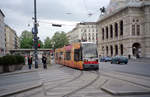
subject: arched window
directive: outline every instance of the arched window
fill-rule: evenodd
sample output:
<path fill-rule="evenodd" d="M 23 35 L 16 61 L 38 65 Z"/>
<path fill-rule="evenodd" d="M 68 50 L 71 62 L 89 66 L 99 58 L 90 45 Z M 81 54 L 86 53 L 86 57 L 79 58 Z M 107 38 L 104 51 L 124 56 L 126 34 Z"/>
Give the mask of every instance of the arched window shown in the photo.
<path fill-rule="evenodd" d="M 121 44 L 120 47 L 120 52 L 122 56 L 123 54 L 123 44 Z"/>
<path fill-rule="evenodd" d="M 108 46 L 106 46 L 106 53 L 107 57 L 109 52 L 108 51 Z"/>
<path fill-rule="evenodd" d="M 113 27 L 114 26 L 110 25 L 110 37 L 113 38 Z"/>
<path fill-rule="evenodd" d="M 120 23 L 120 35 L 123 35 L 123 20 L 121 20 Z"/>
<path fill-rule="evenodd" d="M 111 56 L 113 56 L 113 46 L 111 44 L 110 49 Z"/>
<path fill-rule="evenodd" d="M 115 54 L 118 55 L 118 45 L 115 45 Z"/>
<path fill-rule="evenodd" d="M 104 28 L 102 28 L 102 40 L 104 40 Z"/>
<path fill-rule="evenodd" d="M 137 25 L 137 35 L 140 35 L 140 25 Z"/>
<path fill-rule="evenodd" d="M 115 23 L 115 36 L 118 37 L 118 25 L 119 24 Z"/>
<path fill-rule="evenodd" d="M 134 37 L 135 33 L 135 25 L 132 25 L 132 34 Z"/>
<path fill-rule="evenodd" d="M 106 39 L 108 39 L 108 25 L 106 28 Z"/>

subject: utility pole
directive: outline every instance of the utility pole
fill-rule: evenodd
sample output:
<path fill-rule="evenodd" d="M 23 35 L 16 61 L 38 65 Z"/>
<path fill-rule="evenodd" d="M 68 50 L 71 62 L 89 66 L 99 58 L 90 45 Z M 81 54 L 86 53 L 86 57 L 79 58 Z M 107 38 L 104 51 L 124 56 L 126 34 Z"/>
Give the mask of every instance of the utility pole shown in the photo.
<path fill-rule="evenodd" d="M 37 19 L 36 12 L 37 14 L 36 9 L 36 0 L 34 0 L 34 29 L 33 33 L 34 37 L 34 50 L 35 64 L 35 68 L 38 68 L 38 55 L 37 51 L 38 47 L 38 36 L 37 38 L 38 30 L 37 26 L 38 22 L 37 24 Z"/>

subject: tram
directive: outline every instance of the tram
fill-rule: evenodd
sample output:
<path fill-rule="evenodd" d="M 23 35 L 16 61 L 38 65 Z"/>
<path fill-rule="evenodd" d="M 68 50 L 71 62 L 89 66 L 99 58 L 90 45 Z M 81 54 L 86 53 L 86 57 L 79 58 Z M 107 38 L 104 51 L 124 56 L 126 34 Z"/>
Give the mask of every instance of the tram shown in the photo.
<path fill-rule="evenodd" d="M 82 70 L 86 70 L 90 69 L 97 70 L 99 69 L 99 65 L 98 58 L 97 47 L 95 43 L 89 42 L 81 42 L 79 43 L 74 43 L 70 45 L 66 46 L 62 47 L 64 48 L 59 48 L 55 50 L 55 62 L 56 64 L 60 64 L 74 68 L 80 69 Z"/>

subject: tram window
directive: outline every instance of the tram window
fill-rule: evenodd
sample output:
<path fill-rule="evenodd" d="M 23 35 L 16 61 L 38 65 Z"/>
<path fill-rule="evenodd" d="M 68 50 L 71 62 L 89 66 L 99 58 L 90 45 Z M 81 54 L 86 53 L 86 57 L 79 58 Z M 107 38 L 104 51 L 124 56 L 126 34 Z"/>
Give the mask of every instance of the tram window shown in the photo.
<path fill-rule="evenodd" d="M 81 50 L 79 49 L 75 49 L 74 52 L 74 59 L 75 61 L 79 61 L 82 60 Z"/>
<path fill-rule="evenodd" d="M 60 52 L 59 60 L 60 58 L 60 60 L 63 59 L 63 52 Z"/>
<path fill-rule="evenodd" d="M 68 60 L 71 60 L 71 53 L 72 52 L 68 51 L 66 53 L 66 58 L 64 59 Z"/>
<path fill-rule="evenodd" d="M 58 53 L 56 53 L 56 58 L 58 61 Z"/>

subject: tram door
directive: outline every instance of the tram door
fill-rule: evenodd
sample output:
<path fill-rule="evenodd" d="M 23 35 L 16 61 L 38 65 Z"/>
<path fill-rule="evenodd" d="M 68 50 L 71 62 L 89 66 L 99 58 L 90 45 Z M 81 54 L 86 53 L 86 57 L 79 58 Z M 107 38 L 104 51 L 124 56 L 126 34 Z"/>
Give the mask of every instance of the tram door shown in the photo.
<path fill-rule="evenodd" d="M 74 64 L 76 68 L 82 69 L 82 56 L 81 49 L 74 49 Z"/>

